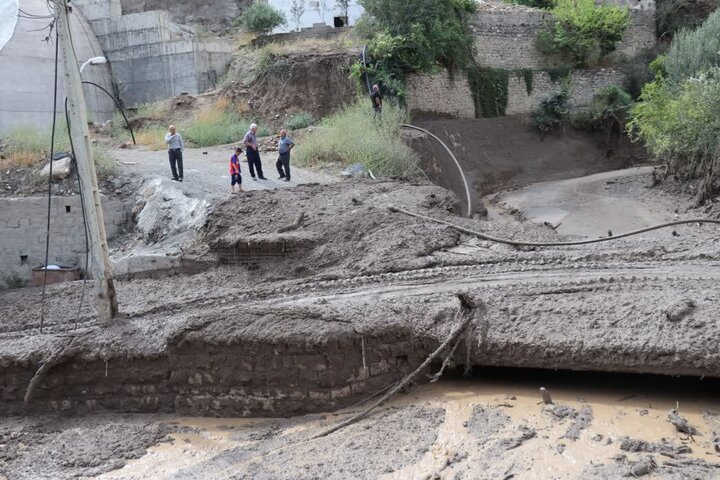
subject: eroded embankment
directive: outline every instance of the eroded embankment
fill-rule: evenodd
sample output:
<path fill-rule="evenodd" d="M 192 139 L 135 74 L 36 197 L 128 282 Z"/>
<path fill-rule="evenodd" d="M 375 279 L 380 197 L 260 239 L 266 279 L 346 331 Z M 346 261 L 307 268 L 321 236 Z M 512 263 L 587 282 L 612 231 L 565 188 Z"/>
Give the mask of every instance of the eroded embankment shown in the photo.
<path fill-rule="evenodd" d="M 123 315 L 114 326 L 100 328 L 91 307 L 85 308 L 74 331 L 80 283 L 49 287 L 48 329 L 40 336 L 36 323 L 41 292 L 31 290 L 0 295 L 7 320 L 0 330 L 1 413 L 64 410 L 160 411 L 205 415 L 287 415 L 335 408 L 386 388 L 417 367 L 449 334 L 457 322 L 458 292 L 467 292 L 480 306 L 472 317 L 472 328 L 455 354 L 458 364 L 708 376 L 720 373 L 720 287 L 720 242 L 713 228 L 690 226 L 679 229 L 675 236 L 625 239 L 612 244 L 544 250 L 514 249 L 477 240 L 443 226 L 426 224 L 386 209 L 387 204 L 399 204 L 431 215 L 446 216 L 453 199 L 438 187 L 390 182 L 354 182 L 250 194 L 228 201 L 209 217 L 204 246 L 195 253 L 205 262 L 226 263 L 195 274 L 119 281 L 117 287 Z M 457 223 L 501 236 L 559 239 L 551 228 L 525 224 L 516 227 L 458 218 Z M 27 407 L 22 403 L 34 375 L 41 369 Z"/>

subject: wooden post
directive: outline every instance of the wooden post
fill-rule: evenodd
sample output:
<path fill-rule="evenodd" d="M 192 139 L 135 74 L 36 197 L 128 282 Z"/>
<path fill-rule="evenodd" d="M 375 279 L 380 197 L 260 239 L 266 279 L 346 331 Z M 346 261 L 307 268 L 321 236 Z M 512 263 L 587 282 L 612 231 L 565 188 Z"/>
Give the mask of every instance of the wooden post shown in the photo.
<path fill-rule="evenodd" d="M 118 312 L 117 300 L 113 281 L 99 189 L 95 167 L 92 155 L 85 102 L 77 59 L 72 44 L 72 38 L 69 20 L 69 2 L 65 0 L 55 0 L 58 22 L 58 35 L 63 57 L 70 123 L 69 129 L 75 151 L 76 163 L 83 191 L 83 202 L 86 213 L 90 246 L 91 268 L 95 286 L 95 292 L 100 322 L 105 325 L 109 324 Z"/>

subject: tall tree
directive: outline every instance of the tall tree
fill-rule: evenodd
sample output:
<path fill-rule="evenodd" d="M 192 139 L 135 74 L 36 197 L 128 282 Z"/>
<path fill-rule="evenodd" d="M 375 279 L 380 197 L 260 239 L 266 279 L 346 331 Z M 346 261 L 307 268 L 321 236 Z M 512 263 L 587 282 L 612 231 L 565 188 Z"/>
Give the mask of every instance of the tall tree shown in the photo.
<path fill-rule="evenodd" d="M 290 12 L 291 19 L 295 26 L 297 31 L 301 31 L 301 19 L 305 12 L 304 0 L 293 0 L 291 5 Z"/>
<path fill-rule="evenodd" d="M 349 7 L 351 3 L 351 0 L 336 0 L 336 8 L 340 10 L 341 14 L 346 20 L 349 24 Z"/>

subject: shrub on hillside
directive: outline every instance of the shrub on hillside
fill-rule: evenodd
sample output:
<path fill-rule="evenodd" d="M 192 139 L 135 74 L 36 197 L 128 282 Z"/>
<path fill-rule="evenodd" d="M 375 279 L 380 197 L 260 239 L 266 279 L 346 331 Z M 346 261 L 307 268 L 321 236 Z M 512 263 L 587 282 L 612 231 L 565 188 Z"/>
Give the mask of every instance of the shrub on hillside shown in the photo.
<path fill-rule="evenodd" d="M 416 158 L 414 152 L 400 138 L 400 123 L 406 123 L 408 119 L 405 111 L 386 101 L 381 118 L 377 117 L 364 98 L 327 118 L 308 136 L 297 147 L 297 158 L 300 163 L 307 165 L 333 163 L 344 165 L 361 164 L 376 175 L 406 177 L 411 175 L 416 167 Z"/>
<path fill-rule="evenodd" d="M 287 124 L 287 128 L 291 130 L 296 130 L 300 129 L 305 128 L 311 125 L 313 121 L 312 115 L 307 112 L 300 112 L 289 117 Z"/>
<path fill-rule="evenodd" d="M 674 173 L 684 179 L 705 177 L 704 186 L 698 190 L 697 204 L 701 204 L 720 190 L 720 139 L 717 134 L 720 129 L 720 67 L 714 67 L 694 78 L 689 79 L 674 87 L 670 82 L 660 79 L 645 86 L 639 102 L 632 110 L 632 116 L 629 126 L 629 131 L 634 139 L 643 141 L 650 152 L 659 159 L 666 160 Z"/>
<path fill-rule="evenodd" d="M 548 54 L 558 54 L 569 57 L 576 66 L 583 67 L 590 66 L 614 51 L 629 23 L 629 8 L 615 5 L 596 4 L 594 0 L 558 0 L 552 11 L 552 19 L 545 28 L 538 33 L 536 44 L 541 51 Z"/>
<path fill-rule="evenodd" d="M 715 66 L 720 66 L 720 11 L 716 11 L 699 27 L 695 30 L 682 30 L 676 34 L 662 65 L 669 81 L 676 84 L 687 78 L 692 77 Z"/>
<path fill-rule="evenodd" d="M 542 101 L 538 109 L 533 112 L 533 118 L 535 127 L 543 133 L 548 133 L 558 129 L 562 126 L 569 113 L 569 87 L 564 84 L 561 91 Z"/>
<path fill-rule="evenodd" d="M 584 109 L 573 117 L 572 122 L 576 127 L 592 131 L 604 130 L 609 133 L 618 132 L 623 133 L 627 113 L 633 103 L 631 95 L 621 87 L 616 85 L 612 85 L 603 89 L 594 96 L 589 106 Z"/>
<path fill-rule="evenodd" d="M 676 35 L 666 56 L 660 57 L 650 65 L 657 78 L 644 87 L 638 103 L 632 109 L 628 129 L 633 139 L 643 141 L 650 152 L 658 158 L 667 161 L 671 171 L 683 179 L 704 178 L 703 185 L 698 190 L 697 204 L 701 204 L 720 191 L 720 142 L 717 137 L 720 126 L 720 39 L 720 12 L 714 12 L 703 25 L 694 31 L 683 31 Z"/>
<path fill-rule="evenodd" d="M 285 25 L 287 21 L 284 13 L 273 7 L 263 0 L 255 0 L 245 11 L 240 18 L 240 23 L 250 32 L 262 34 L 267 34 L 275 28 L 279 26 Z"/>

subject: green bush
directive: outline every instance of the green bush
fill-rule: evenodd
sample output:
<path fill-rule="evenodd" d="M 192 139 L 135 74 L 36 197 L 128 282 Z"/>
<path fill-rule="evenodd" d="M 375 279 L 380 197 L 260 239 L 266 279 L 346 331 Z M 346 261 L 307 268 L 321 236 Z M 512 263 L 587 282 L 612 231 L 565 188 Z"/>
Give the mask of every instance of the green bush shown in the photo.
<path fill-rule="evenodd" d="M 284 13 L 276 9 L 263 0 L 255 0 L 245 11 L 241 17 L 240 22 L 248 31 L 255 33 L 264 34 L 268 33 L 278 26 L 286 25 L 287 21 Z"/>
<path fill-rule="evenodd" d="M 615 5 L 597 5 L 594 0 L 558 0 L 552 11 L 552 20 L 537 34 L 536 45 L 541 51 L 548 54 L 558 54 L 569 57 L 576 66 L 585 67 L 597 62 L 605 56 L 614 51 L 629 23 L 629 8 Z"/>
<path fill-rule="evenodd" d="M 296 130 L 300 129 L 305 128 L 311 125 L 313 121 L 312 115 L 307 112 L 301 112 L 291 116 L 287 122 L 287 128 L 291 130 Z"/>
<path fill-rule="evenodd" d="M 676 34 L 669 50 L 662 64 L 663 68 L 667 75 L 668 80 L 674 84 L 679 84 L 685 79 L 696 75 L 713 67 L 720 65 L 720 11 L 716 11 L 699 27 L 695 31 L 682 30 Z"/>
<path fill-rule="evenodd" d="M 569 115 L 569 108 L 568 104 L 569 98 L 569 88 L 567 84 L 564 84 L 560 92 L 542 101 L 538 109 L 533 112 L 533 117 L 534 123 L 537 129 L 544 133 L 548 133 L 561 127 Z"/>
<path fill-rule="evenodd" d="M 639 102 L 631 111 L 629 131 L 635 140 L 642 140 L 653 155 L 668 162 L 673 172 L 683 179 L 690 179 L 705 176 L 706 180 L 705 188 L 699 191 L 698 203 L 701 204 L 720 189 L 720 139 L 717 134 L 720 129 L 720 67 L 715 67 L 674 87 L 667 81 L 661 78 L 645 86 Z"/>
<path fill-rule="evenodd" d="M 305 165 L 311 165 L 332 163 L 344 165 L 361 164 L 376 175 L 404 177 L 411 176 L 416 168 L 416 158 L 414 152 L 400 138 L 400 124 L 408 121 L 407 113 L 402 109 L 386 101 L 381 119 L 376 116 L 366 99 L 359 99 L 356 103 L 327 118 L 308 136 L 302 142 L 298 142 L 296 153 L 298 162 Z"/>
<path fill-rule="evenodd" d="M 626 115 L 633 103 L 631 95 L 621 87 L 613 85 L 603 89 L 593 97 L 593 99 L 589 106 L 579 113 L 574 116 L 573 121 L 574 126 L 592 131 L 603 130 L 610 132 L 622 132 L 624 129 Z"/>

